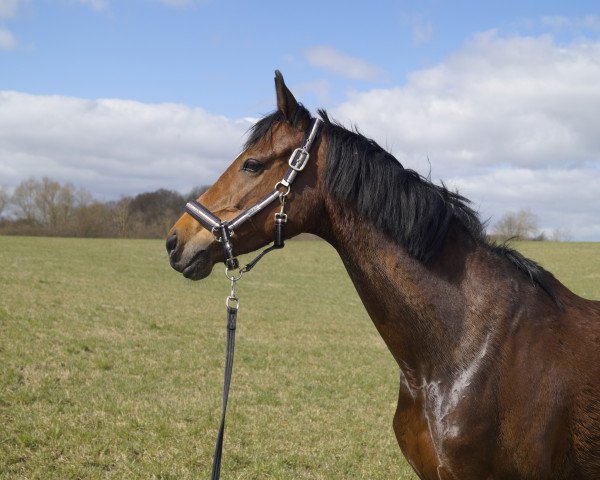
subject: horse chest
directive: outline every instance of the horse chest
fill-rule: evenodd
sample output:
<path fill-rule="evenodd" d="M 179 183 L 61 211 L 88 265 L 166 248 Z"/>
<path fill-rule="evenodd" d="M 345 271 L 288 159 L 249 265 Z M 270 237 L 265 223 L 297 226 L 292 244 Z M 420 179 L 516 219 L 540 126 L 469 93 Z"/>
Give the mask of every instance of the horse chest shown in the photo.
<path fill-rule="evenodd" d="M 490 461 L 495 425 L 491 420 L 490 408 L 483 398 L 476 398 L 467 394 L 467 388 L 458 384 L 446 386 L 433 383 L 422 389 L 412 390 L 401 376 L 401 385 L 397 411 L 394 420 L 394 428 L 399 443 L 405 455 L 415 470 L 425 479 L 459 479 L 463 480 L 488 478 L 491 468 Z"/>

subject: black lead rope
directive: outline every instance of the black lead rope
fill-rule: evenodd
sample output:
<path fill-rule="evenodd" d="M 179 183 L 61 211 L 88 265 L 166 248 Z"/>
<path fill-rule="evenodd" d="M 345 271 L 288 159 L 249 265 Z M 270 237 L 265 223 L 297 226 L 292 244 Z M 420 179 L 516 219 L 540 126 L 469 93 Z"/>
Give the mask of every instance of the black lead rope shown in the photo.
<path fill-rule="evenodd" d="M 221 420 L 215 450 L 212 467 L 211 480 L 219 480 L 223 447 L 226 413 L 230 387 L 233 366 L 235 343 L 235 335 L 237 318 L 237 314 L 239 307 L 239 299 L 236 295 L 235 291 L 236 283 L 241 277 L 243 273 L 249 271 L 269 252 L 276 249 L 280 249 L 284 247 L 284 227 L 287 221 L 287 215 L 283 213 L 285 200 L 282 196 L 281 205 L 281 211 L 275 215 L 275 237 L 273 245 L 264 250 L 248 264 L 239 270 L 239 276 L 229 274 L 229 263 L 226 259 L 227 268 L 226 275 L 231 281 L 231 288 L 230 295 L 226 298 L 227 318 L 227 336 L 225 366 Z M 238 260 L 234 258 L 236 265 Z"/>
<path fill-rule="evenodd" d="M 226 302 L 227 306 L 227 340 L 223 398 L 221 421 L 217 441 L 213 463 L 211 480 L 219 480 L 224 436 L 226 410 L 227 406 L 232 372 L 235 341 L 235 332 L 239 300 L 235 295 L 235 289 L 236 281 L 240 279 L 243 273 L 250 271 L 266 254 L 273 250 L 283 248 L 284 244 L 284 227 L 287 221 L 287 216 L 284 212 L 286 197 L 290 191 L 291 185 L 297 175 L 304 170 L 310 156 L 309 152 L 318 136 L 322 122 L 322 119 L 312 119 L 310 130 L 302 147 L 295 149 L 288 160 L 289 167 L 281 180 L 276 184 L 274 189 L 255 204 L 242 212 L 236 217 L 228 221 L 223 221 L 207 208 L 197 201 L 193 200 L 187 203 L 185 207 L 186 212 L 215 235 L 223 247 L 226 267 L 226 276 L 231 280 L 231 292 Z M 263 210 L 279 198 L 281 205 L 280 212 L 275 214 L 275 236 L 273 245 L 265 250 L 243 268 L 239 267 L 238 260 L 234 254 L 231 238 L 235 230 L 246 221 Z M 238 269 L 238 276 L 229 273 Z"/>
<path fill-rule="evenodd" d="M 227 334 L 226 355 L 222 407 L 222 412 L 220 425 L 216 445 L 212 468 L 211 480 L 218 480 L 220 476 L 221 463 L 225 424 L 226 414 L 231 378 L 233 365 L 235 342 L 235 335 L 238 307 L 237 298 L 230 296 L 227 300 Z M 232 299 L 236 301 L 235 306 L 230 306 L 229 303 Z"/>

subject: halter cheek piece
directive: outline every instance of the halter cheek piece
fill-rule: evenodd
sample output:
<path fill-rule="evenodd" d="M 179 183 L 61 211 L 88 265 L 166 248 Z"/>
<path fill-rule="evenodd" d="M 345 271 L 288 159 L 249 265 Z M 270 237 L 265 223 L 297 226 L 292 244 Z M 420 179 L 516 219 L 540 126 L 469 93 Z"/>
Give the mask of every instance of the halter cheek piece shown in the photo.
<path fill-rule="evenodd" d="M 285 200 L 290 191 L 292 183 L 296 177 L 305 167 L 310 157 L 309 153 L 318 134 L 322 123 L 321 119 L 314 119 L 311 125 L 310 132 L 303 146 L 294 150 L 288 161 L 289 167 L 283 178 L 275 185 L 274 190 L 230 221 L 223 221 L 217 216 L 197 201 L 191 201 L 186 204 L 185 210 L 204 227 L 212 232 L 223 247 L 226 267 L 226 276 L 231 282 L 231 288 L 230 293 L 226 300 L 227 314 L 227 340 L 221 420 L 213 459 L 211 480 L 218 480 L 220 476 L 221 461 L 223 445 L 226 413 L 233 363 L 237 314 L 239 306 L 239 300 L 235 292 L 236 283 L 241 277 L 243 273 L 251 270 L 266 253 L 284 247 L 284 227 L 287 221 L 287 216 L 285 212 Z M 278 198 L 282 208 L 275 215 L 275 238 L 272 246 L 264 250 L 253 260 L 243 268 L 239 267 L 239 263 L 233 252 L 233 247 L 231 239 L 236 229 L 246 221 L 263 210 Z M 229 272 L 239 268 L 239 274 Z"/>
<path fill-rule="evenodd" d="M 207 229 L 211 231 L 223 246 L 226 266 L 228 271 L 239 268 L 239 263 L 233 252 L 233 245 L 231 239 L 236 229 L 253 216 L 259 213 L 276 200 L 279 199 L 281 206 L 281 211 L 275 215 L 275 233 L 274 244 L 269 250 L 284 247 L 283 229 L 288 217 L 284 212 L 285 198 L 289 194 L 292 183 L 296 177 L 305 167 L 310 157 L 309 153 L 318 135 L 322 122 L 319 118 L 312 120 L 310 132 L 303 146 L 294 150 L 288 161 L 289 167 L 283 178 L 275 185 L 274 189 L 255 204 L 244 211 L 230 221 L 223 221 L 206 207 L 194 200 L 187 203 L 184 210 Z M 268 251 L 264 251 L 258 258 L 242 270 L 247 272 Z"/>

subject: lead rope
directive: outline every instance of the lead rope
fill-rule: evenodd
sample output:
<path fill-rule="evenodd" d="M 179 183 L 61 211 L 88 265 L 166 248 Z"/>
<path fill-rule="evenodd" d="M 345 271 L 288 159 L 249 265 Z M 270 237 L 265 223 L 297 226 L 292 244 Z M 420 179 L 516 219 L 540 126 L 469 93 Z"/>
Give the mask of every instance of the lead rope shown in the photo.
<path fill-rule="evenodd" d="M 235 343 L 235 336 L 237 317 L 240 303 L 235 291 L 237 281 L 241 279 L 243 273 L 250 271 L 266 254 L 275 249 L 281 249 L 284 245 L 284 227 L 287 222 L 287 216 L 284 212 L 285 208 L 285 201 L 286 197 L 289 192 L 289 187 L 286 191 L 281 193 L 279 198 L 281 206 L 280 211 L 275 214 L 275 237 L 273 245 L 263 250 L 260 254 L 244 267 L 240 268 L 237 275 L 231 272 L 230 268 L 226 267 L 225 275 L 231 282 L 230 294 L 226 299 L 227 323 L 227 336 L 224 379 L 221 420 L 218 433 L 212 467 L 211 480 L 219 480 L 220 474 L 224 435 L 226 414 L 233 366 Z"/>
<path fill-rule="evenodd" d="M 236 283 L 241 277 L 241 272 L 238 277 L 229 274 L 229 269 L 226 269 L 226 276 L 231 280 L 231 287 L 230 294 L 226 300 L 227 322 L 227 336 L 225 366 L 221 421 L 217 438 L 212 468 L 211 480 L 218 480 L 220 476 L 221 461 L 224 436 L 225 422 L 228 399 L 234 358 L 235 336 L 237 318 L 237 314 L 239 307 L 239 299 L 236 295 L 235 291 Z"/>

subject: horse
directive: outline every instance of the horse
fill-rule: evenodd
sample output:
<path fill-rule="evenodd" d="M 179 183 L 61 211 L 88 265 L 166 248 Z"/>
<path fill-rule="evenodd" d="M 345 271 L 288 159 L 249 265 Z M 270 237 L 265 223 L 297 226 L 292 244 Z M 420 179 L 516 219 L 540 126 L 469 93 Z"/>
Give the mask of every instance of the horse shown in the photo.
<path fill-rule="evenodd" d="M 307 231 L 329 242 L 339 255 L 369 315 L 399 368 L 399 396 L 392 426 L 403 455 L 422 480 L 538 479 L 600 479 L 600 302 L 580 298 L 538 264 L 505 245 L 491 242 L 469 200 L 406 167 L 375 142 L 355 130 L 348 130 L 321 109 L 315 118 L 292 94 L 279 71 L 275 71 L 276 110 L 258 121 L 250 130 L 243 151 L 198 201 L 227 221 L 238 217 L 277 186 L 286 202 L 286 239 Z M 193 216 L 185 212 L 168 232 L 167 247 L 171 267 L 193 281 L 205 278 L 223 257 L 222 244 Z M 268 204 L 235 231 L 235 255 L 257 250 L 270 242 L 280 204 Z M 322 126 L 310 149 L 310 159 L 291 187 L 280 180 L 289 169 L 287 158 L 305 141 L 316 117 Z"/>

